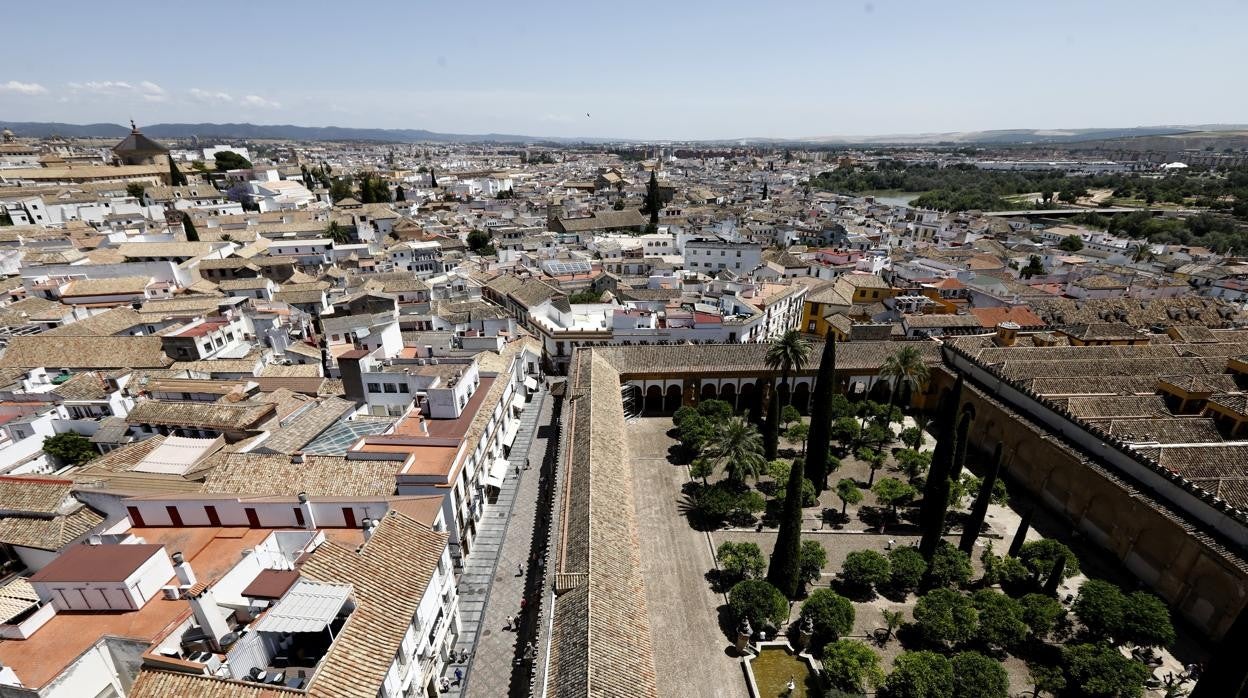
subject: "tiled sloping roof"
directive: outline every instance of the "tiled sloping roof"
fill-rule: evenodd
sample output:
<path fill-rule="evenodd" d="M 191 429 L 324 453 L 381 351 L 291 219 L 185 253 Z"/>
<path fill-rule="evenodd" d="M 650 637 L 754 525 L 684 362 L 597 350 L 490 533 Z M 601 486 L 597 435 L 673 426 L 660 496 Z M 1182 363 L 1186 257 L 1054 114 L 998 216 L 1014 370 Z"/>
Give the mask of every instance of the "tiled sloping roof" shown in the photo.
<path fill-rule="evenodd" d="M 272 403 L 232 403 L 171 402 L 155 400 L 144 400 L 137 403 L 127 416 L 127 422 L 131 424 L 147 424 L 173 426 L 188 426 L 238 430 L 252 427 L 276 410 Z"/>
<path fill-rule="evenodd" d="M 566 532 L 560 557 L 558 573 L 586 575 L 581 585 L 555 598 L 552 679 L 553 695 L 559 698 L 578 696 L 658 696 L 633 496 L 632 472 L 628 461 L 623 409 L 618 397 L 620 374 L 597 352 L 578 351 L 572 372 L 570 436 L 566 459 L 569 483 L 563 528 Z"/>
<path fill-rule="evenodd" d="M 1066 408 L 1073 416 L 1087 420 L 1119 418 L 1160 418 L 1170 414 L 1161 395 L 1122 396 L 1113 395 L 1111 396 L 1081 397 L 1072 397 L 1067 400 Z"/>
<path fill-rule="evenodd" d="M 648 220 L 636 209 L 626 209 L 621 211 L 596 211 L 592 217 L 578 218 L 562 218 L 558 220 L 566 232 L 578 232 L 610 228 L 635 228 L 645 226 Z"/>
<path fill-rule="evenodd" d="M 56 514 L 69 495 L 73 484 L 72 480 L 35 477 L 11 476 L 0 476 L 0 510 L 47 516 Z"/>
<path fill-rule="evenodd" d="M 285 454 L 223 453 L 210 459 L 213 467 L 204 484 L 204 491 L 225 494 L 294 495 L 304 491 L 310 496 L 385 496 L 395 492 L 395 478 L 400 465 L 397 461 L 348 460 L 339 456 L 306 455 L 301 463 L 292 462 L 291 456 Z"/>
<path fill-rule="evenodd" d="M 192 674 L 143 669 L 127 693 L 130 698 L 284 698 L 305 695 L 302 691 L 239 681 L 225 680 L 200 674 Z"/>
<path fill-rule="evenodd" d="M 0 308 L 0 326 L 20 326 L 35 322 L 41 319 L 60 319 L 71 313 L 71 308 L 58 302 L 49 300 L 41 297 L 33 296 L 15 302 Z"/>
<path fill-rule="evenodd" d="M 622 375 L 641 373 L 682 373 L 712 371 L 719 374 L 735 372 L 767 373 L 764 360 L 768 345 L 760 343 L 744 344 L 698 345 L 658 345 L 596 348 L 594 352 L 607 360 Z M 837 369 L 843 371 L 877 371 L 890 356 L 904 346 L 915 347 L 928 365 L 940 363 L 939 344 L 928 341 L 902 343 L 887 341 L 841 342 L 837 347 Z M 822 342 L 811 342 L 811 360 L 802 372 L 803 376 L 816 374 L 823 347 Z"/>
<path fill-rule="evenodd" d="M 301 568 L 301 573 L 311 580 L 332 583 L 350 582 L 354 587 L 357 607 L 342 628 L 307 691 L 314 698 L 374 698 L 416 613 L 423 592 L 432 580 L 447 545 L 447 535 L 431 530 L 402 514 L 392 511 L 381 518 L 372 536 L 358 553 L 331 541 L 321 546 Z"/>
<path fill-rule="evenodd" d="M 53 392 L 63 400 L 105 400 L 109 396 L 109 391 L 102 375 L 97 372 L 85 372 L 76 375 L 56 387 Z"/>
<path fill-rule="evenodd" d="M 355 403 L 335 397 L 331 397 L 315 407 L 303 413 L 293 422 L 277 430 L 257 448 L 259 452 L 292 453 L 300 449 L 331 425 L 355 409 Z"/>
<path fill-rule="evenodd" d="M 144 318 L 132 309 L 126 307 L 112 309 L 44 332 L 43 335 L 68 336 L 108 336 L 117 334 L 136 326 L 144 324 Z"/>
<path fill-rule="evenodd" d="M 165 368 L 174 362 L 163 353 L 161 338 L 148 336 L 92 337 L 73 337 L 36 335 L 11 338 L 8 348 L 0 359 L 0 367 L 27 368 L 43 367 L 81 369 L 120 368 Z"/>
<path fill-rule="evenodd" d="M 50 517 L 13 516 L 0 518 L 0 542 L 32 548 L 53 551 L 58 550 L 89 532 L 104 521 L 103 516 L 86 506 L 80 506 L 77 510 L 69 514 Z"/>
<path fill-rule="evenodd" d="M 81 279 L 71 282 L 62 293 L 63 296 L 84 296 L 130 294 L 142 294 L 151 281 L 151 277 L 119 277 L 117 278 Z"/>
<path fill-rule="evenodd" d="M 973 308 L 968 312 L 979 320 L 981 326 L 987 328 L 993 328 L 1003 322 L 1013 322 L 1025 328 L 1030 327 L 1041 327 L 1045 325 L 1044 321 L 1028 308 L 1021 306 L 1013 307 L 997 307 Z"/>
<path fill-rule="evenodd" d="M 1156 442 L 1166 444 L 1193 443 L 1211 443 L 1222 442 L 1223 438 L 1212 419 L 1199 417 L 1185 417 L 1181 418 L 1159 418 L 1113 419 L 1103 425 L 1108 432 L 1127 442 Z"/>
<path fill-rule="evenodd" d="M 539 281 L 529 281 L 510 292 L 510 297 L 523 306 L 530 308 L 537 305 L 562 292 L 546 283 Z"/>

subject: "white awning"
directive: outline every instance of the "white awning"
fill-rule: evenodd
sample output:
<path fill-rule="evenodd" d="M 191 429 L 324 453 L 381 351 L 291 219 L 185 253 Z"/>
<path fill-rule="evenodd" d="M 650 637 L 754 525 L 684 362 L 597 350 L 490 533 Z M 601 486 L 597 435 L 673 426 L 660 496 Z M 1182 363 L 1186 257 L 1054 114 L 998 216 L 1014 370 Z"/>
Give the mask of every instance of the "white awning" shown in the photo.
<path fill-rule="evenodd" d="M 504 431 L 502 439 L 504 446 L 511 447 L 515 440 L 520 426 L 520 420 L 512 420 L 510 425 Z"/>
<path fill-rule="evenodd" d="M 491 464 L 491 466 L 485 478 L 485 484 L 497 488 L 501 488 L 509 465 L 508 460 L 501 458 L 496 458 Z"/>
<path fill-rule="evenodd" d="M 325 629 L 337 616 L 350 597 L 352 586 L 348 584 L 327 584 L 300 579 L 256 624 L 256 630 L 267 632 L 317 632 Z"/>
<path fill-rule="evenodd" d="M 530 377 L 526 377 L 524 381 L 524 385 L 528 390 L 533 391 L 537 390 L 538 384 L 535 378 Z"/>
<path fill-rule="evenodd" d="M 510 403 L 511 408 L 521 413 L 527 406 L 525 396 L 517 392 L 513 397 Z"/>

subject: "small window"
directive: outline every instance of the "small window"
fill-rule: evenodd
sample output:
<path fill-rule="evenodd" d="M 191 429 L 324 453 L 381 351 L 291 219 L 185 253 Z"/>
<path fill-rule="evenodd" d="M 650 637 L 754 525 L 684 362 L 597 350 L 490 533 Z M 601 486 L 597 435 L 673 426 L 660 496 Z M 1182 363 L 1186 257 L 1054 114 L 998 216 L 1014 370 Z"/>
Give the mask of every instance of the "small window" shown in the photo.
<path fill-rule="evenodd" d="M 371 382 L 367 384 L 367 388 L 368 392 L 373 393 L 381 393 L 381 388 L 379 383 L 373 383 Z"/>
<path fill-rule="evenodd" d="M 410 392 L 409 386 L 405 383 L 398 384 L 399 392 L 405 394 Z"/>
<path fill-rule="evenodd" d="M 383 387 L 385 393 L 396 393 L 397 391 L 396 385 L 392 383 L 385 383 Z"/>

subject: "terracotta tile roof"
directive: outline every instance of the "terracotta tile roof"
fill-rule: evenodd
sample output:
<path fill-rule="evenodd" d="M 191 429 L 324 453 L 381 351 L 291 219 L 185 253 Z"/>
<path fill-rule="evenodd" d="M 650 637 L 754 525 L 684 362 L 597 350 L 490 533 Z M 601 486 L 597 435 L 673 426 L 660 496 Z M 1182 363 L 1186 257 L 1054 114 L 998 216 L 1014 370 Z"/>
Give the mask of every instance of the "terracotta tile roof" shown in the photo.
<path fill-rule="evenodd" d="M 283 698 L 306 695 L 301 691 L 246 682 L 220 679 L 203 675 L 150 670 L 143 669 L 128 692 L 129 698 L 227 698 Z"/>
<path fill-rule="evenodd" d="M 401 464 L 397 461 L 351 460 L 338 456 L 306 455 L 300 463 L 293 462 L 289 454 L 228 453 L 216 455 L 211 460 L 212 470 L 205 480 L 203 491 L 224 494 L 295 495 L 304 491 L 310 496 L 388 496 L 395 492 L 395 477 Z"/>
<path fill-rule="evenodd" d="M 183 426 L 231 430 L 244 430 L 258 427 L 261 421 L 271 416 L 275 411 L 275 405 L 268 403 L 214 403 L 144 400 L 137 403 L 126 417 L 127 422 L 133 425 L 142 424 L 161 425 L 174 427 Z"/>
<path fill-rule="evenodd" d="M 104 522 L 104 517 L 88 507 L 81 505 L 72 513 L 50 517 L 8 516 L 0 519 L 0 542 L 8 544 L 43 550 L 56 551 L 84 536 Z"/>
<path fill-rule="evenodd" d="M 1008 307 L 971 308 L 969 312 L 979 320 L 981 328 L 994 328 L 1002 322 L 1013 322 L 1024 328 L 1039 328 L 1045 325 L 1044 321 L 1027 307 L 1021 306 Z"/>
<path fill-rule="evenodd" d="M 262 452 L 285 454 L 292 453 L 302 448 L 327 428 L 353 411 L 356 407 L 355 403 L 335 397 L 330 397 L 315 407 L 304 412 L 293 422 L 273 432 L 256 450 Z"/>
<path fill-rule="evenodd" d="M 348 582 L 353 584 L 357 607 L 342 628 L 308 688 L 308 694 L 314 698 L 375 698 L 387 672 L 415 615 L 423 592 L 431 582 L 447 546 L 447 534 L 433 531 L 402 514 L 392 511 L 381 518 L 372 536 L 358 552 L 331 541 L 324 544 L 303 565 L 300 572 L 308 579 L 327 583 Z"/>
<path fill-rule="evenodd" d="M 69 497 L 73 484 L 73 480 L 19 476 L 0 476 L 0 511 L 25 514 L 44 515 L 52 516 L 58 513 Z"/>
<path fill-rule="evenodd" d="M 1167 444 L 1208 443 L 1222 442 L 1223 438 L 1212 419 L 1200 417 L 1172 418 L 1112 419 L 1102 425 L 1108 432 L 1129 443 L 1152 442 Z"/>
<path fill-rule="evenodd" d="M 0 368 L 31 368 L 42 367 L 80 369 L 127 368 L 163 368 L 172 364 L 173 360 L 163 354 L 161 337 L 141 336 L 73 337 L 42 335 L 13 337 L 0 360 Z"/>
<path fill-rule="evenodd" d="M 623 411 L 618 395 L 620 376 L 607 358 L 592 350 L 576 353 L 570 375 L 569 431 L 565 448 L 568 486 L 561 527 L 564 533 L 556 572 L 581 578 L 580 584 L 555 598 L 551 680 L 554 696 L 657 696 L 657 686 L 637 528 Z"/>
<path fill-rule="evenodd" d="M 102 375 L 98 372 L 91 371 L 78 374 L 57 386 L 52 392 L 63 400 L 74 400 L 93 401 L 106 400 L 110 393 Z"/>
<path fill-rule="evenodd" d="M 651 374 L 669 373 L 676 374 L 707 372 L 726 374 L 735 372 L 766 373 L 764 358 L 768 347 L 761 343 L 701 345 L 659 345 L 595 348 L 595 353 L 604 358 L 623 376 L 642 373 Z M 900 343 L 889 341 L 840 342 L 837 349 L 837 370 L 866 372 L 878 370 L 886 360 L 904 346 L 911 346 L 918 349 L 926 363 L 934 365 L 940 362 L 939 344 L 929 341 Z M 802 372 L 803 375 L 815 375 L 822 350 L 822 342 L 811 342 L 811 361 Z"/>

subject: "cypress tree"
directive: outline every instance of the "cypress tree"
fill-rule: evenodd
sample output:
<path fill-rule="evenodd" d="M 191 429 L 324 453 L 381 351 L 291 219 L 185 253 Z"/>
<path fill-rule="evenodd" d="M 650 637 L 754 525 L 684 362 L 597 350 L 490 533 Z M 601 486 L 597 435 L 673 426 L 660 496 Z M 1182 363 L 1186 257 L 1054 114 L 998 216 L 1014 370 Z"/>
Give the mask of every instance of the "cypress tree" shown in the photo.
<path fill-rule="evenodd" d="M 765 181 L 762 191 L 762 200 L 767 200 L 769 197 L 769 188 L 767 183 Z"/>
<path fill-rule="evenodd" d="M 1017 558 L 1026 540 L 1026 536 L 1028 532 L 1030 523 L 1034 510 L 1033 508 L 1029 508 L 1022 514 L 1019 526 L 1006 555 Z"/>
<path fill-rule="evenodd" d="M 661 208 L 661 202 L 656 172 L 652 170 L 644 201 L 644 209 L 649 214 L 650 220 L 649 224 L 652 229 L 657 229 L 659 218 L 659 212 Z"/>
<path fill-rule="evenodd" d="M 829 332 L 825 339 L 825 343 L 813 391 L 807 449 L 806 476 L 814 484 L 817 493 L 821 493 L 827 489 L 827 483 L 831 434 L 831 415 L 830 402 L 835 392 L 835 381 L 836 340 L 834 334 Z"/>
<path fill-rule="evenodd" d="M 800 556 L 802 508 L 802 485 L 804 478 L 804 468 L 794 466 L 790 470 L 778 534 L 771 556 L 767 580 L 790 599 L 797 597 L 800 579 Z"/>
<path fill-rule="evenodd" d="M 982 481 L 981 486 L 966 523 L 959 544 L 959 549 L 968 554 L 972 552 L 974 544 L 979 535 L 1002 465 L 1002 455 L 1003 445 L 999 442 L 994 451 L 992 465 Z"/>
<path fill-rule="evenodd" d="M 405 202 L 406 198 L 404 190 L 401 184 L 400 186 L 396 186 L 395 196 L 395 200 L 399 202 Z"/>
<path fill-rule="evenodd" d="M 765 385 L 767 406 L 762 433 L 764 456 L 768 461 L 776 459 L 778 448 L 778 439 L 780 412 L 780 398 L 774 377 L 771 382 Z"/>
<path fill-rule="evenodd" d="M 169 159 L 170 171 L 170 182 L 171 186 L 185 186 L 188 182 L 186 177 L 177 166 L 176 162 L 171 158 Z"/>
<path fill-rule="evenodd" d="M 922 534 L 919 548 L 925 559 L 930 561 L 941 539 L 947 507 L 950 486 L 949 476 L 952 466 L 956 437 L 957 410 L 963 385 L 963 378 L 959 376 L 953 388 L 941 401 L 939 408 L 940 429 L 929 470 L 919 514 L 919 523 Z"/>
<path fill-rule="evenodd" d="M 431 188 L 438 188 L 438 186 L 436 178 L 436 174 L 432 166 L 429 171 L 431 182 Z"/>
<path fill-rule="evenodd" d="M 192 219 L 187 213 L 183 212 L 182 220 L 186 238 L 188 242 L 196 242 L 200 241 L 198 234 Z"/>
<path fill-rule="evenodd" d="M 1066 559 L 1064 555 L 1059 555 L 1055 559 L 1044 587 L 1044 594 L 1051 596 L 1056 596 L 1058 587 L 1062 581 L 1066 564 Z"/>

